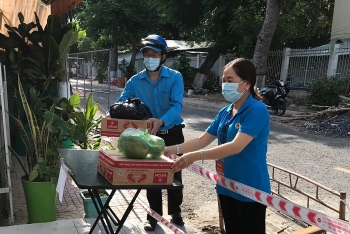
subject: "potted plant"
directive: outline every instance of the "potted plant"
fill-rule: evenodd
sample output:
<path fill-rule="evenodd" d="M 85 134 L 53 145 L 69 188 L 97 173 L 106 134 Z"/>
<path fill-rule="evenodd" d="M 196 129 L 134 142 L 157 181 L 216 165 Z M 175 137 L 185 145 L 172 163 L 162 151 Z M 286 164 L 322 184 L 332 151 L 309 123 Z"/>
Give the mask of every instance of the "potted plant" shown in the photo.
<path fill-rule="evenodd" d="M 64 133 L 69 132 L 69 125 L 54 113 L 53 107 L 44 112 L 43 119 L 38 119 L 34 114 L 25 94 L 19 76 L 18 83 L 19 92 L 29 129 L 29 131 L 26 130 L 21 119 L 10 114 L 12 120 L 16 123 L 25 146 L 26 156 L 24 161 L 10 145 L 9 148 L 12 155 L 16 157 L 24 173 L 21 179 L 27 204 L 28 218 L 28 223 L 48 222 L 56 220 L 56 196 L 57 198 L 56 187 L 60 163 L 57 148 L 61 143 L 63 138 Z"/>
<path fill-rule="evenodd" d="M 119 68 L 123 75 L 124 76 L 118 77 L 117 78 L 117 86 L 121 88 L 124 88 L 125 86 L 126 80 L 130 78 L 137 73 L 134 67 L 131 68 L 129 63 L 124 59 L 123 59 L 119 65 Z"/>
<path fill-rule="evenodd" d="M 0 48 L 4 49 L 6 54 L 5 64 L 7 72 L 8 90 L 8 95 L 16 98 L 9 99 L 10 126 L 11 134 L 21 140 L 24 153 L 20 155 L 14 148 L 9 147 L 12 155 L 16 157 L 23 170 L 22 182 L 27 203 L 28 217 L 29 223 L 46 222 L 56 220 L 56 187 L 59 164 L 57 147 L 61 146 L 65 134 L 69 132 L 68 123 L 54 113 L 54 106 L 58 96 L 58 81 L 65 79 L 65 67 L 60 63 L 71 46 L 84 32 L 77 32 L 77 25 L 71 24 L 61 28 L 60 22 L 52 16 L 48 17 L 46 27 L 42 27 L 35 13 L 36 22 L 25 23 L 23 14 L 19 12 L 18 16 L 20 23 L 17 28 L 4 24 L 8 31 L 8 37 L 0 33 Z M 16 146 L 17 141 L 10 144 Z"/>
<path fill-rule="evenodd" d="M 105 76 L 106 68 L 105 68 L 101 66 L 99 66 L 98 68 L 97 66 L 96 74 L 96 78 L 99 84 L 103 83 L 103 82 L 106 78 Z"/>
<path fill-rule="evenodd" d="M 94 206 L 93 202 L 89 193 L 87 190 L 82 190 L 80 193 L 81 198 L 83 199 L 83 203 L 85 215 L 86 218 L 97 218 L 98 214 L 95 207 Z M 109 195 L 107 191 L 103 189 L 99 189 L 99 195 L 103 204 L 107 201 Z"/>
<path fill-rule="evenodd" d="M 187 58 L 185 53 L 180 53 L 180 54 L 177 60 L 173 63 L 172 68 L 178 71 L 182 74 L 183 78 L 184 85 L 185 91 L 186 91 L 191 88 L 192 88 L 192 68 L 190 65 L 190 61 L 192 61 L 188 58 Z"/>
<path fill-rule="evenodd" d="M 80 109 L 80 96 L 77 94 L 72 95 L 69 100 L 66 98 L 62 98 L 59 102 L 58 106 L 56 107 L 58 115 L 64 120 L 69 120 L 71 125 L 70 126 L 69 136 L 73 143 L 78 146 L 82 149 L 98 149 L 100 145 L 101 139 L 101 134 L 97 134 L 99 130 L 99 126 L 101 122 L 101 117 L 97 118 L 95 117 L 98 109 L 98 105 L 93 103 L 93 95 L 90 93 L 87 100 L 86 99 L 85 109 Z M 96 133 L 95 135 L 89 135 L 92 133 Z"/>
<path fill-rule="evenodd" d="M 98 109 L 98 105 L 93 103 L 93 95 L 90 93 L 85 106 L 85 110 L 80 109 L 80 96 L 77 94 L 72 95 L 69 100 L 63 97 L 56 108 L 58 111 L 58 115 L 65 120 L 69 120 L 71 124 L 70 129 L 70 139 L 78 146 L 82 149 L 98 149 L 100 145 L 101 139 L 101 135 L 97 134 L 92 136 L 90 134 L 97 131 L 99 129 L 99 125 L 101 121 L 101 117 L 96 119 L 95 116 Z M 90 195 L 87 190 L 83 190 L 79 193 L 83 200 L 84 211 L 87 218 L 94 218 L 98 215 L 92 201 Z M 99 192 L 103 204 L 105 203 L 109 195 L 106 190 L 101 189 Z"/>
<path fill-rule="evenodd" d="M 107 78 L 106 74 L 108 70 L 108 64 L 109 60 L 108 56 L 104 56 L 106 55 L 101 53 L 97 53 L 93 55 L 93 59 L 92 66 L 95 68 L 96 72 L 95 78 L 98 82 L 99 83 L 103 83 L 106 79 Z"/>

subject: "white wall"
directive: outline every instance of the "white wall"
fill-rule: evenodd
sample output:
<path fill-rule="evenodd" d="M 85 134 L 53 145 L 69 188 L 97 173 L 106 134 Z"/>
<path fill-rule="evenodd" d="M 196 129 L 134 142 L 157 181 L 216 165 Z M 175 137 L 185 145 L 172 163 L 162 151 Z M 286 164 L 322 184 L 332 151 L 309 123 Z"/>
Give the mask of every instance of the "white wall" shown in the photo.
<path fill-rule="evenodd" d="M 332 28 L 331 35 L 331 42 L 333 42 L 339 39 L 346 39 L 350 38 L 350 0 L 335 0 Z"/>

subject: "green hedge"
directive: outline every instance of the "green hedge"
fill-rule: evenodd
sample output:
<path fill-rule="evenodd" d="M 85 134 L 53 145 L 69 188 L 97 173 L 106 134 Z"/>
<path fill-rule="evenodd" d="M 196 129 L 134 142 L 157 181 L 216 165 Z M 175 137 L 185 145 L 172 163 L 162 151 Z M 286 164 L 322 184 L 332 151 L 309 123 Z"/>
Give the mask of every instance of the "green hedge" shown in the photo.
<path fill-rule="evenodd" d="M 345 79 L 338 78 L 332 77 L 322 77 L 312 80 L 311 84 L 308 86 L 309 98 L 310 103 L 318 105 L 331 106 L 336 106 L 339 104 L 340 100 L 340 94 L 344 93 L 346 87 L 345 82 L 346 84 Z"/>

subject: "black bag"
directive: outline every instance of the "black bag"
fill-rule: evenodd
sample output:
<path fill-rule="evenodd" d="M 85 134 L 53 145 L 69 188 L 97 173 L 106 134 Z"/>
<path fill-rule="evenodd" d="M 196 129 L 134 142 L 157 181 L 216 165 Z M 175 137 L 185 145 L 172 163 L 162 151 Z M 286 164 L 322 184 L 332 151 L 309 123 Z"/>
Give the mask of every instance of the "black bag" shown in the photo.
<path fill-rule="evenodd" d="M 145 120 L 152 117 L 152 114 L 148 106 L 142 102 L 137 98 L 133 98 L 133 99 L 128 98 L 126 101 L 122 102 L 118 102 L 110 106 L 110 117 L 113 118 L 124 119 L 141 120 Z"/>

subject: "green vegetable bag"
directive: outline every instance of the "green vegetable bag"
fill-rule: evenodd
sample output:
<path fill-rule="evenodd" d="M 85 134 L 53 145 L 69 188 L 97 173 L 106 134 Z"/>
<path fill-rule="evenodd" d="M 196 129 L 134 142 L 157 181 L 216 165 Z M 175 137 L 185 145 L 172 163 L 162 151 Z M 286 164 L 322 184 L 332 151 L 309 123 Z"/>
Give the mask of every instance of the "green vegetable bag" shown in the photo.
<path fill-rule="evenodd" d="M 147 158 L 151 158 L 155 159 L 160 157 L 164 152 L 165 147 L 165 143 L 163 139 L 159 137 L 149 134 L 147 130 L 142 131 L 138 129 L 132 128 L 128 128 L 121 134 L 118 140 L 118 149 L 126 156 L 130 158 L 142 159 Z"/>

